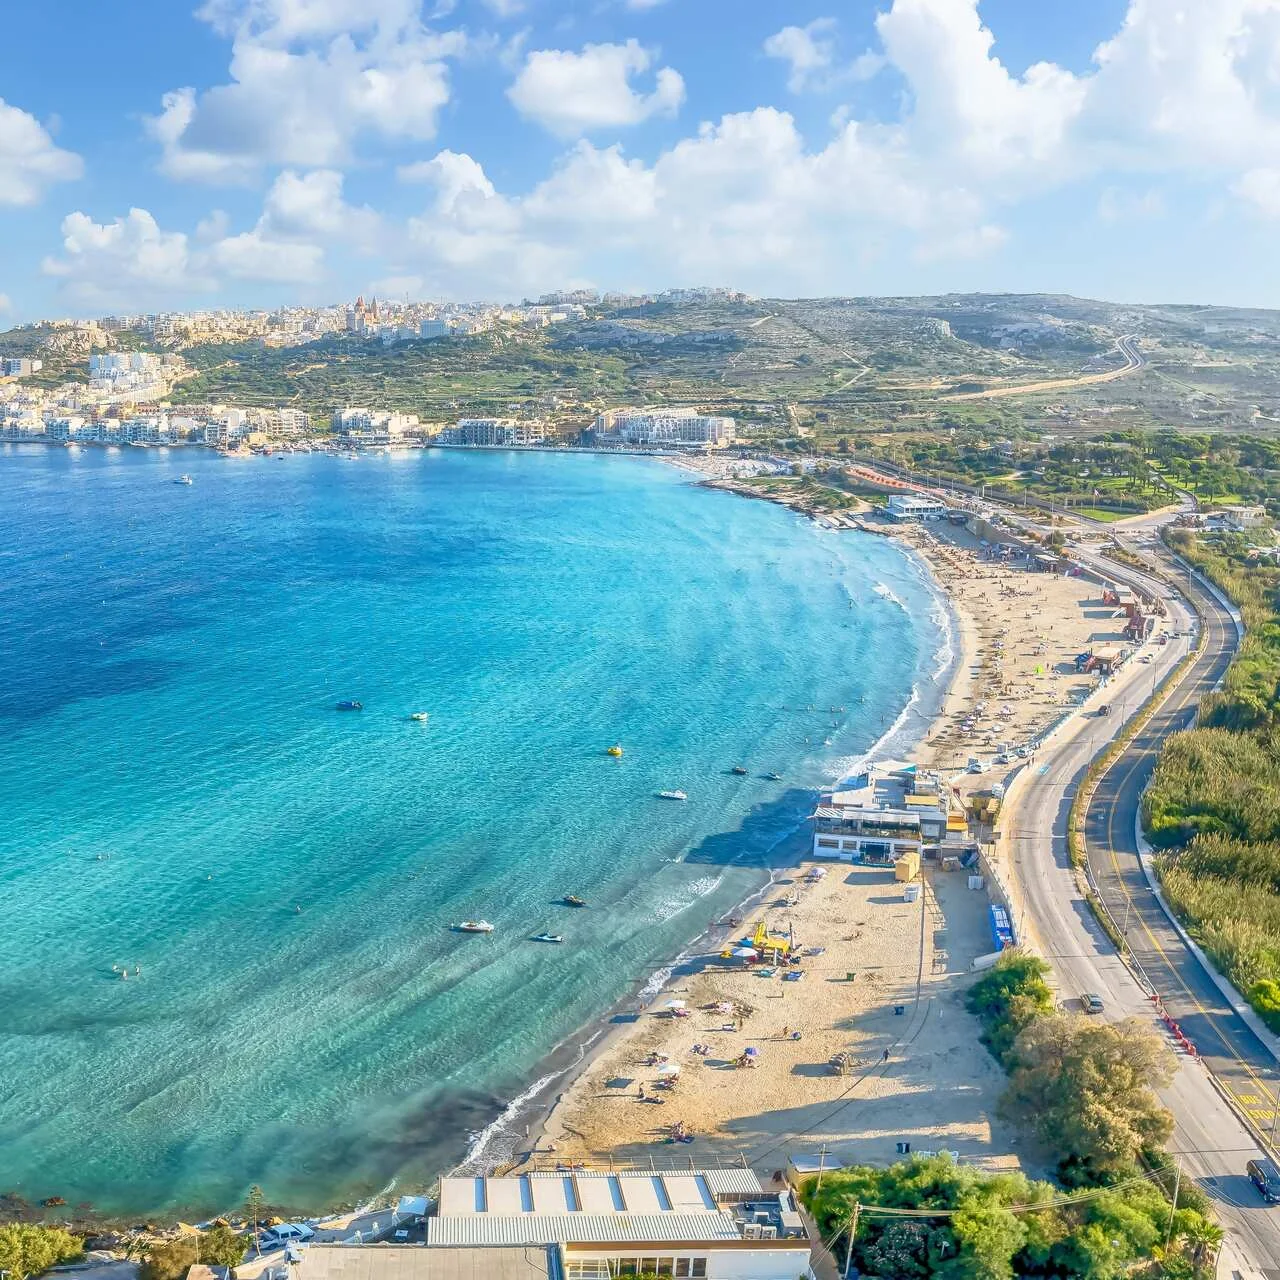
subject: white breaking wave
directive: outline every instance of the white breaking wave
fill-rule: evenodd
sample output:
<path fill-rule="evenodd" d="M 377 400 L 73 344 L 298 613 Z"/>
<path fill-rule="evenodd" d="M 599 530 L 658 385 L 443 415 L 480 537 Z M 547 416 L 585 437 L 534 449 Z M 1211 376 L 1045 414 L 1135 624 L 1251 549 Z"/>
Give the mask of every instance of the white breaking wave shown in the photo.
<path fill-rule="evenodd" d="M 397 1184 L 397 1180 L 393 1178 L 387 1185 L 363 1203 L 358 1205 L 355 1211 L 356 1215 L 362 1215 L 370 1212 L 379 1207 L 379 1203 L 390 1196 Z"/>
<path fill-rule="evenodd" d="M 875 593 L 891 603 L 896 605 L 905 612 L 908 612 L 907 606 L 900 597 L 896 595 L 888 585 L 882 582 L 877 582 L 873 588 Z"/>
<path fill-rule="evenodd" d="M 723 876 L 706 876 L 695 880 L 688 885 L 684 895 L 667 898 L 653 909 L 654 918 L 659 922 L 665 922 L 686 909 L 699 899 L 715 891 L 722 882 Z"/>
<path fill-rule="evenodd" d="M 520 1122 L 535 1100 L 555 1081 L 575 1069 L 582 1060 L 590 1040 L 581 1044 L 576 1060 L 559 1070 L 547 1074 L 535 1081 L 508 1103 L 500 1114 L 483 1129 L 469 1135 L 470 1141 L 466 1154 L 454 1173 L 463 1174 L 475 1174 L 512 1158 L 524 1141 L 525 1135 Z"/>
<path fill-rule="evenodd" d="M 883 754 L 884 750 L 904 728 L 921 701 L 919 685 L 913 684 L 910 697 L 902 710 L 885 732 L 864 752 L 858 756 L 846 758 L 836 763 L 841 778 L 860 772 L 867 764 Z"/>

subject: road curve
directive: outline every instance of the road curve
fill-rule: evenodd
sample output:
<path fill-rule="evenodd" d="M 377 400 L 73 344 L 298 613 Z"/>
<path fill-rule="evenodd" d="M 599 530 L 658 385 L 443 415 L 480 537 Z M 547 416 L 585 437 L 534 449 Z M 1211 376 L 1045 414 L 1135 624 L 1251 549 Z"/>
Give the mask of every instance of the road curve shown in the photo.
<path fill-rule="evenodd" d="M 1083 715 L 1053 746 L 1040 752 L 1011 796 L 1015 800 L 1002 832 L 999 858 L 1011 871 L 1013 906 L 1023 936 L 1049 960 L 1064 1008 L 1077 1008 L 1082 991 L 1101 993 L 1109 1017 L 1137 1016 L 1164 1033 L 1148 994 L 1122 960 L 1082 896 L 1068 853 L 1068 820 L 1073 800 L 1093 757 L 1147 701 L 1159 682 L 1189 651 L 1186 636 L 1150 648 L 1152 663 L 1134 665 L 1109 689 L 1112 716 Z M 1244 1174 L 1245 1161 L 1263 1152 L 1216 1087 L 1205 1064 L 1180 1052 L 1177 1076 L 1161 1096 L 1177 1122 L 1170 1148 L 1211 1197 L 1229 1238 L 1222 1275 L 1239 1274 L 1243 1280 L 1280 1280 L 1280 1218 L 1280 1212 L 1265 1207 Z M 1124 752 L 1105 780 L 1124 797 L 1132 797 L 1152 766 L 1156 747 L 1170 729 L 1182 727 L 1196 698 L 1205 691 L 1229 656 L 1219 622 L 1210 621 L 1206 647 L 1171 697 L 1172 719 L 1158 712 L 1151 734 L 1141 733 L 1134 749 L 1147 755 Z M 1111 820 L 1107 796 L 1090 805 L 1089 818 L 1100 824 L 1091 841 L 1109 862 L 1108 831 L 1118 845 L 1127 829 L 1136 867 L 1133 808 Z M 1160 909 L 1146 891 L 1141 917 L 1136 885 L 1131 882 L 1130 938 L 1147 923 L 1170 955 L 1174 954 L 1147 908 Z M 1193 618 L 1185 605 L 1173 599 L 1168 603 L 1174 628 L 1186 631 Z M 1179 969 L 1210 1012 L 1205 975 Z M 1106 560 L 1091 565 L 1106 576 L 1131 577 Z M 1193 1017 L 1187 1030 L 1194 1040 L 1202 1027 Z M 1233 1027 L 1224 1014 L 1218 1023 L 1229 1038 Z M 1154 981 L 1170 976 L 1157 969 Z"/>

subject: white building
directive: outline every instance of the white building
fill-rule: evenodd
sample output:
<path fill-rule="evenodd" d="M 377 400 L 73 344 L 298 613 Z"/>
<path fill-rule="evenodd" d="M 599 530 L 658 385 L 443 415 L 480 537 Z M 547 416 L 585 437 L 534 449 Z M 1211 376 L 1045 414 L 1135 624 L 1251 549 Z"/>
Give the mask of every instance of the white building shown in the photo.
<path fill-rule="evenodd" d="M 40 371 L 43 367 L 43 360 L 28 358 L 5 358 L 0 360 L 0 376 L 13 377 L 24 377 Z"/>
<path fill-rule="evenodd" d="M 440 319 L 425 319 L 420 322 L 419 329 L 419 336 L 424 339 L 433 339 L 450 336 L 451 327 L 448 321 Z"/>
<path fill-rule="evenodd" d="M 833 792 L 823 795 L 814 814 L 813 856 L 818 859 L 889 865 L 911 851 L 922 856 L 926 845 L 943 843 L 948 833 L 948 804 L 945 786 L 934 774 L 919 773 L 913 763 L 890 761 L 868 767 L 865 771 L 842 782 Z M 958 835 L 963 836 L 964 822 L 960 817 Z"/>
<path fill-rule="evenodd" d="M 889 498 L 885 511 L 891 519 L 901 522 L 925 521 L 945 519 L 948 509 L 946 504 L 936 499 L 916 494 L 895 494 Z"/>
<path fill-rule="evenodd" d="M 526 447 L 546 443 L 546 424 L 539 420 L 526 420 L 510 418 L 465 418 L 459 420 L 454 427 L 441 433 L 441 443 L 478 447 Z"/>
<path fill-rule="evenodd" d="M 733 443 L 735 434 L 735 419 L 726 416 L 706 415 L 694 408 L 650 409 L 624 409 L 607 410 L 595 420 L 594 429 L 597 439 L 640 446 L 685 446 L 696 445 L 720 447 Z"/>
<path fill-rule="evenodd" d="M 809 1241 L 790 1190 L 768 1193 L 751 1170 L 732 1168 L 670 1172 L 536 1172 L 510 1177 L 447 1177 L 441 1180 L 438 1215 L 427 1220 L 426 1253 L 482 1248 L 494 1251 L 495 1266 L 473 1274 L 502 1275 L 496 1261 L 509 1251 L 551 1249 L 563 1280 L 603 1280 L 646 1272 L 698 1280 L 812 1280 Z"/>
<path fill-rule="evenodd" d="M 416 432 L 420 425 L 418 416 L 383 410 L 374 410 L 362 408 L 349 408 L 335 411 L 332 420 L 333 431 L 347 443 L 355 445 L 386 446 L 401 443 L 408 434 Z"/>

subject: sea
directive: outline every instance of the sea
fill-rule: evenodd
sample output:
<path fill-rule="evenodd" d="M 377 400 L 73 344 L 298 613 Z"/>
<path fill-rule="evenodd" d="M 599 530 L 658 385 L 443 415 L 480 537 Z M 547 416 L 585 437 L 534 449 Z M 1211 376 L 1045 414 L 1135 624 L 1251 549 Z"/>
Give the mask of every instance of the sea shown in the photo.
<path fill-rule="evenodd" d="M 912 742 L 939 702 L 953 662 L 950 620 L 920 561 L 886 538 L 826 529 L 782 507 L 697 486 L 687 472 L 653 459 L 544 452 L 430 450 L 359 457 L 299 454 L 234 461 L 196 450 L 7 447 L 0 460 L 0 1191 L 65 1200 L 116 1217 L 206 1216 L 238 1206 L 256 1182 L 270 1204 L 310 1213 L 422 1187 L 451 1166 L 497 1161 L 520 1146 L 534 1106 L 616 1011 L 651 997 L 690 942 L 764 883 L 796 842 L 818 789 L 867 755 Z M 496 927 L 486 936 L 460 935 L 451 925 L 482 917 Z M 564 934 L 563 946 L 530 941 L 542 930 Z M 581 911 L 558 904 L 570 892 L 589 902 Z"/>

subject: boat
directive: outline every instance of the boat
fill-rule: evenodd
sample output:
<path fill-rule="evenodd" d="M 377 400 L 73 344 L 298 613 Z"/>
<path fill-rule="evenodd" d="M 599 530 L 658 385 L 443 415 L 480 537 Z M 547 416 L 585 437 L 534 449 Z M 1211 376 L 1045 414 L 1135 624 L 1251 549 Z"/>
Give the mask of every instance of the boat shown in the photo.
<path fill-rule="evenodd" d="M 429 719 L 429 713 L 419 711 L 412 713 L 409 718 L 413 721 L 421 723 L 426 723 Z"/>
<path fill-rule="evenodd" d="M 619 744 L 614 744 L 607 749 L 606 754 L 616 758 L 623 756 L 624 752 L 623 747 Z"/>
<path fill-rule="evenodd" d="M 492 933 L 496 929 L 494 925 L 484 920 L 476 921 L 463 921 L 452 926 L 454 930 L 458 932 L 482 934 Z"/>
<path fill-rule="evenodd" d="M 664 790 L 657 793 L 658 798 L 680 801 L 685 801 L 689 798 L 683 790 Z"/>
<path fill-rule="evenodd" d="M 563 935 L 544 932 L 532 937 L 531 940 L 537 942 L 555 944 L 560 944 L 564 942 Z"/>
<path fill-rule="evenodd" d="M 740 765 L 736 765 L 731 768 L 730 772 L 734 775 L 739 776 L 746 776 L 748 772 L 747 768 Z"/>
<path fill-rule="evenodd" d="M 781 781 L 782 779 L 781 775 L 777 772 L 771 771 L 765 775 L 767 780 L 774 781 Z"/>
<path fill-rule="evenodd" d="M 561 902 L 565 905 L 570 907 L 581 908 L 587 906 L 586 901 L 574 894 L 567 894 L 562 897 Z"/>
<path fill-rule="evenodd" d="M 338 701 L 335 709 L 342 711 L 363 711 L 363 706 L 362 702 L 352 699 L 347 699 Z"/>
<path fill-rule="evenodd" d="M 177 478 L 174 483 L 181 485 L 189 486 L 193 484 L 193 478 L 188 474 L 184 473 Z"/>

